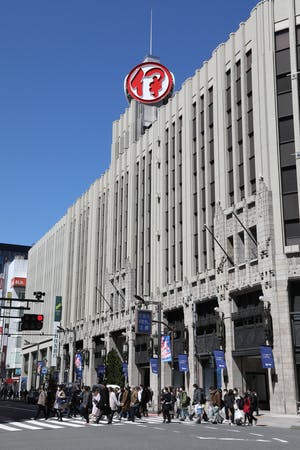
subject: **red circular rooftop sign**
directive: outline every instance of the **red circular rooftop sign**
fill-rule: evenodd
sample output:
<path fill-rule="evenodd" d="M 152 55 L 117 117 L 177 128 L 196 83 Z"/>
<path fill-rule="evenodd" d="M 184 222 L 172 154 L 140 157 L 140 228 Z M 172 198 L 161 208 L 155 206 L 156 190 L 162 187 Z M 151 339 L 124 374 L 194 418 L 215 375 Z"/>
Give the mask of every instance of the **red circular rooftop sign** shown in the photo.
<path fill-rule="evenodd" d="M 140 102 L 147 104 L 153 104 L 161 101 L 168 96 L 172 89 L 174 84 L 173 76 L 169 70 L 160 63 L 151 61 L 147 62 L 143 62 L 132 69 L 125 80 L 125 85 L 128 95 Z"/>

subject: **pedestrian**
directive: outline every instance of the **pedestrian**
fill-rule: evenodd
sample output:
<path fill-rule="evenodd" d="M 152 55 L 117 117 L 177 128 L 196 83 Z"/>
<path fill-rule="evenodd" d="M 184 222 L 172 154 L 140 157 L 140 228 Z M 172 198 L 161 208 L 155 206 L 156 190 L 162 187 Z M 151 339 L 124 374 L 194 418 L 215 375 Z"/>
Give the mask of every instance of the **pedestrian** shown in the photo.
<path fill-rule="evenodd" d="M 62 414 L 66 400 L 66 396 L 64 391 L 62 388 L 62 386 L 58 386 L 55 398 L 54 406 L 54 410 L 55 410 L 57 415 L 57 419 L 60 421 L 62 421 Z"/>
<path fill-rule="evenodd" d="M 149 402 L 151 398 L 151 394 L 149 388 L 147 387 L 143 387 L 141 393 L 141 398 L 140 403 L 141 413 L 144 417 L 148 417 L 148 402 Z"/>
<path fill-rule="evenodd" d="M 100 414 L 100 408 L 99 410 L 100 400 L 100 394 L 99 389 L 95 389 L 92 393 L 92 409 L 90 419 L 91 422 L 96 422 Z"/>
<path fill-rule="evenodd" d="M 139 387 L 137 386 L 138 387 L 134 387 L 131 394 L 130 405 L 130 419 L 133 423 L 135 421 L 135 417 L 137 417 L 139 416 L 139 412 L 138 412 L 140 403 L 139 405 L 138 395 Z"/>
<path fill-rule="evenodd" d="M 190 398 L 187 394 L 186 390 L 184 388 L 180 388 L 179 391 L 179 398 L 180 416 L 180 420 L 183 421 L 185 420 L 188 415 L 188 408 L 190 404 Z"/>
<path fill-rule="evenodd" d="M 193 396 L 192 405 L 196 406 L 197 405 L 201 405 L 203 409 L 201 416 L 202 419 L 202 417 L 204 413 L 204 408 L 206 401 L 206 400 L 203 389 L 199 387 L 200 386 L 196 383 L 194 383 L 193 386 L 194 390 L 193 392 Z M 199 414 L 195 413 L 197 412 L 195 410 L 189 417 L 191 421 L 196 414 L 197 418 L 197 423 L 201 423 L 201 419 L 199 420 Z M 199 412 L 199 408 L 198 406 L 198 410 Z"/>
<path fill-rule="evenodd" d="M 250 425 L 256 425 L 258 419 L 253 416 L 253 407 L 251 401 L 251 399 L 248 393 L 245 393 L 244 396 L 244 405 L 243 410 L 245 414 L 245 424 L 247 419 L 249 424 Z M 253 422 L 254 420 L 254 424 Z"/>
<path fill-rule="evenodd" d="M 130 408 L 131 394 L 131 390 L 129 385 L 127 385 L 122 395 L 120 400 L 121 400 L 120 404 L 122 409 L 122 416 L 126 418 L 127 416 L 127 420 L 130 420 L 130 413 L 129 415 Z"/>
<path fill-rule="evenodd" d="M 166 386 L 161 397 L 161 401 L 163 416 L 163 423 L 170 423 L 171 421 L 170 412 L 172 408 L 172 398 L 171 393 L 170 393 L 168 388 Z"/>
<path fill-rule="evenodd" d="M 41 412 L 43 412 L 46 421 L 48 419 L 47 402 L 47 394 L 43 386 L 39 388 L 39 395 L 37 403 L 38 408 L 36 414 L 34 418 L 34 420 L 37 420 L 40 415 Z"/>
<path fill-rule="evenodd" d="M 118 408 L 118 402 L 116 394 L 113 388 L 111 386 L 109 389 L 109 399 L 110 413 L 108 419 L 108 424 L 111 424 L 113 419 L 114 414 L 117 412 Z"/>
<path fill-rule="evenodd" d="M 231 420 L 230 421 L 231 424 L 234 424 L 234 411 L 235 397 L 234 393 L 232 389 L 231 390 L 230 388 L 228 392 L 227 389 L 224 395 L 225 415 L 227 421 Z"/>
<path fill-rule="evenodd" d="M 82 416 L 86 421 L 87 425 L 89 422 L 89 416 L 90 412 L 92 409 L 92 397 L 89 386 L 83 386 L 82 389 L 82 397 L 80 407 L 80 412 Z"/>
<path fill-rule="evenodd" d="M 96 423 L 99 423 L 100 419 L 104 416 L 106 416 L 108 420 L 109 423 L 110 412 L 111 414 L 111 412 L 109 404 L 109 390 L 108 390 L 106 382 L 105 383 L 104 381 L 103 386 L 100 390 L 100 403 L 99 401 L 100 414 L 98 418 L 97 419 Z"/>

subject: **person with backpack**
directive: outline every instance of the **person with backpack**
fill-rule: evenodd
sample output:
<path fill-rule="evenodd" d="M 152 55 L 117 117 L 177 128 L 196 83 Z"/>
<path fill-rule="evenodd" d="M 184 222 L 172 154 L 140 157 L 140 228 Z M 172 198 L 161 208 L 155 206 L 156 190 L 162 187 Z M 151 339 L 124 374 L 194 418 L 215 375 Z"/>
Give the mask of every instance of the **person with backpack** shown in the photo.
<path fill-rule="evenodd" d="M 186 391 L 184 388 L 180 388 L 179 391 L 179 400 L 180 416 L 180 420 L 183 421 L 184 421 L 189 414 L 188 415 L 188 410 L 191 400 Z"/>

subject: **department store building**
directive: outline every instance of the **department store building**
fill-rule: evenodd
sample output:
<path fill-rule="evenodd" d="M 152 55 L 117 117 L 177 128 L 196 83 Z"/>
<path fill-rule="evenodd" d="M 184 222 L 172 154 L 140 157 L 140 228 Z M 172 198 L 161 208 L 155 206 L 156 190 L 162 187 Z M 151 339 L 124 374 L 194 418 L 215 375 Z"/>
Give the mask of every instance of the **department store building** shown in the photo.
<path fill-rule="evenodd" d="M 84 358 L 82 382 L 91 385 L 99 381 L 99 368 L 112 348 L 116 349 L 121 360 L 128 362 L 128 380 L 131 385 L 148 384 L 157 392 L 157 375 L 152 373 L 149 360 L 158 353 L 157 322 L 153 322 L 152 336 L 135 333 L 136 295 L 148 301 L 154 320 L 158 320 L 157 301 L 162 306 L 161 331 L 165 334 L 172 332 L 172 363 L 161 362 L 161 385 L 185 386 L 191 392 L 196 381 L 207 390 L 211 385 L 257 389 L 261 408 L 280 413 L 296 413 L 300 387 L 300 235 L 299 212 L 300 156 L 299 86 L 300 56 L 300 0 L 263 0 L 251 11 L 249 19 L 216 48 L 211 57 L 170 98 L 158 105 L 146 105 L 133 99 L 124 114 L 113 124 L 110 167 L 68 210 L 65 216 L 33 246 L 29 253 L 26 293 L 41 290 L 46 292 L 43 310 L 45 334 L 55 333 L 54 311 L 57 298 L 61 299 L 62 313 L 58 338 L 42 337 L 23 348 L 23 373 L 30 388 L 38 381 L 35 371 L 37 361 L 46 359 L 60 382 L 74 381 L 74 355 L 80 351 Z M 273 348 L 274 368 L 262 368 L 261 346 Z M 213 350 L 223 350 L 227 369 L 217 370 Z M 188 354 L 189 372 L 180 372 L 177 357 L 182 354 Z"/>

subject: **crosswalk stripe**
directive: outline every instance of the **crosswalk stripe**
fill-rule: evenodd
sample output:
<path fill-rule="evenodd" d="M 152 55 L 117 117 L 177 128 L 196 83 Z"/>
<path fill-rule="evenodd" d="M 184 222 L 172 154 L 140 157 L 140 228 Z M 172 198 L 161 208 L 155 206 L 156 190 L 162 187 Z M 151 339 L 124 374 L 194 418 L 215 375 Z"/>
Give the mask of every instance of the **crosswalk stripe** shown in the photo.
<path fill-rule="evenodd" d="M 62 424 L 64 426 L 74 427 L 75 428 L 84 427 L 84 423 L 80 424 L 70 423 L 64 420 L 63 421 L 59 423 Z M 47 421 L 52 424 L 56 424 L 57 422 L 51 420 Z"/>
<path fill-rule="evenodd" d="M 30 430 L 41 430 L 42 428 L 40 426 L 30 425 L 26 423 L 22 422 L 10 422 L 10 425 L 16 426 L 22 428 Z"/>
<path fill-rule="evenodd" d="M 3 429 L 1 430 L 10 431 L 20 431 L 22 430 L 18 429 L 8 426 L 9 425 L 0 424 L 0 430 Z"/>
<path fill-rule="evenodd" d="M 44 427 L 53 429 L 57 429 L 64 428 L 60 425 L 49 424 L 48 422 L 43 421 L 43 422 L 32 420 L 28 422 L 31 423 L 32 423 L 40 425 L 42 427 Z"/>

